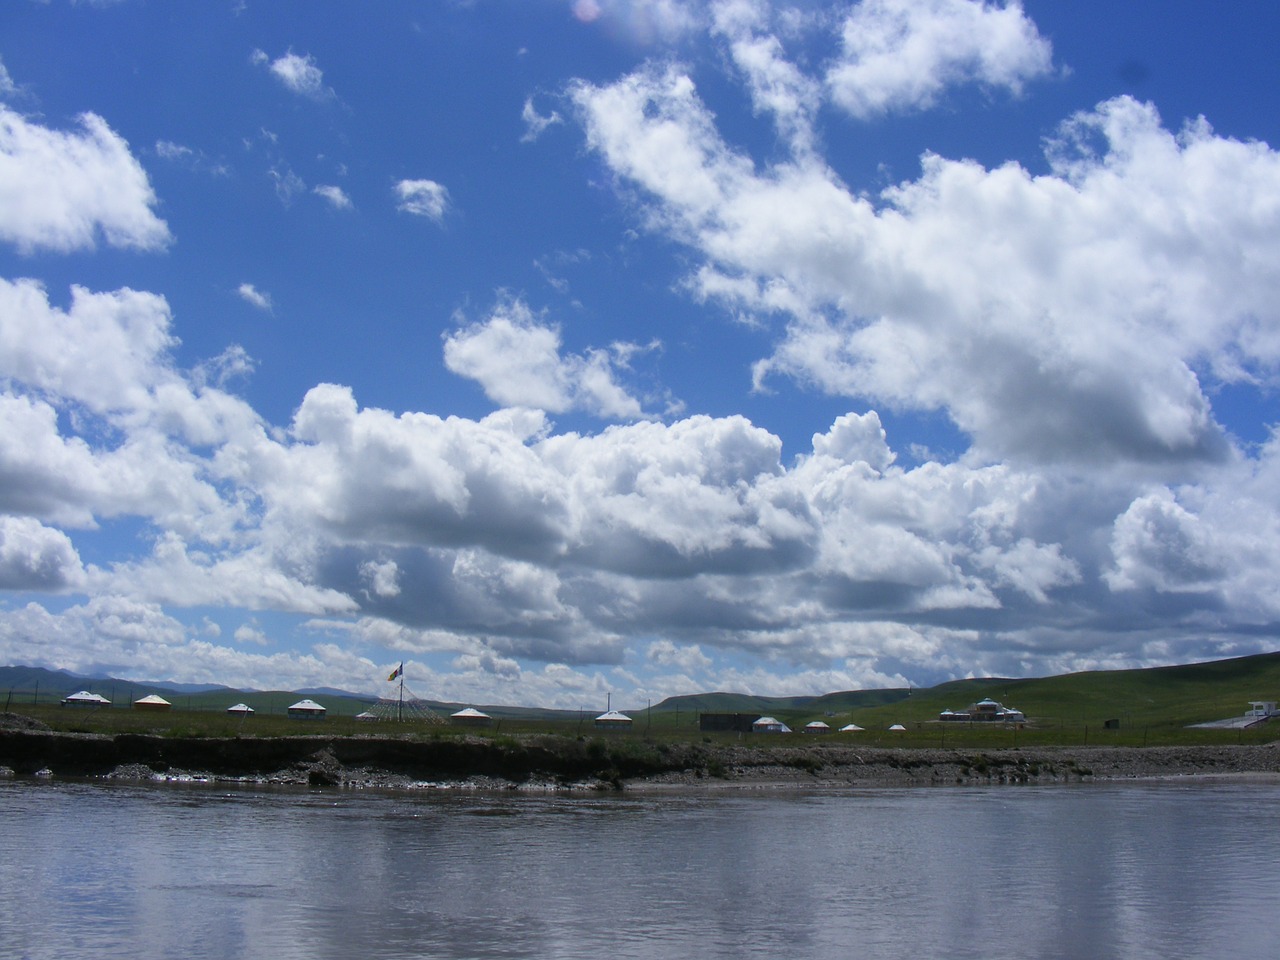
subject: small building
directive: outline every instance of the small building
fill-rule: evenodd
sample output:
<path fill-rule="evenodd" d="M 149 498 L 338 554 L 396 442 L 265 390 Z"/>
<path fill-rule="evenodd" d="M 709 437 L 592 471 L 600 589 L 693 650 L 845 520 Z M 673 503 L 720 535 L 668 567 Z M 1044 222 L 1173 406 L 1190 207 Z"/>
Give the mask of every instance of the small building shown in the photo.
<path fill-rule="evenodd" d="M 1269 718 L 1278 715 L 1277 706 L 1277 701 L 1250 701 L 1250 708 L 1244 716 L 1262 718 Z"/>
<path fill-rule="evenodd" d="M 1026 718 L 1022 711 L 1005 706 L 989 697 L 969 706 L 967 710 L 961 711 L 943 710 L 938 717 L 939 721 L 948 722 L 989 722 L 1026 723 Z"/>
<path fill-rule="evenodd" d="M 489 727 L 492 723 L 492 717 L 471 706 L 460 710 L 450 715 L 451 722 L 458 726 L 481 727 Z"/>
<path fill-rule="evenodd" d="M 324 719 L 327 712 L 326 708 L 311 699 L 304 699 L 286 708 L 289 717 L 316 720 Z"/>
<path fill-rule="evenodd" d="M 765 716 L 757 719 L 752 725 L 752 733 L 767 733 L 778 734 L 791 732 L 790 728 L 784 723 L 770 716 Z"/>
<path fill-rule="evenodd" d="M 807 724 L 802 728 L 802 732 L 808 734 L 828 734 L 832 731 L 829 725 L 822 721 L 814 721 Z"/>
<path fill-rule="evenodd" d="M 139 699 L 133 702 L 133 708 L 136 710 L 154 712 L 168 712 L 173 704 L 161 697 L 153 694 Z"/>
<path fill-rule="evenodd" d="M 370 722 L 371 721 L 377 721 L 381 718 L 377 714 L 372 711 L 367 710 L 355 715 L 354 719 L 358 721 Z"/>
<path fill-rule="evenodd" d="M 622 731 L 631 729 L 633 721 L 630 717 L 616 710 L 611 710 L 596 717 L 594 723 L 595 727 L 599 729 Z"/>
<path fill-rule="evenodd" d="M 86 709 L 93 709 L 111 706 L 111 701 L 100 695 L 86 691 L 77 691 L 59 702 L 62 706 Z"/>
<path fill-rule="evenodd" d="M 254 709 L 244 703 L 237 703 L 227 708 L 226 713 L 233 716 L 247 717 L 255 713 Z"/>
<path fill-rule="evenodd" d="M 736 732 L 747 733 L 752 732 L 753 723 L 759 715 L 752 713 L 745 714 L 739 713 L 700 713 L 699 718 L 699 731 L 704 732 Z"/>

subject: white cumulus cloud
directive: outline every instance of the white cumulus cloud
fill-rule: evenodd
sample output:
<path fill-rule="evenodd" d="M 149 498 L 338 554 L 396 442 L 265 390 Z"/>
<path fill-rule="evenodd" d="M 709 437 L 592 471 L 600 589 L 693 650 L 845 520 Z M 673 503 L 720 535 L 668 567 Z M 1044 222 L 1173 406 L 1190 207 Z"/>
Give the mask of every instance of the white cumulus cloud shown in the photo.
<path fill-rule="evenodd" d="M 60 530 L 48 527 L 29 517 L 0 516 L 0 590 L 26 590 L 57 591 L 81 585 L 84 573 L 80 558 L 69 537 Z"/>
<path fill-rule="evenodd" d="M 350 198 L 341 187 L 334 185 L 319 185 L 313 188 L 313 192 L 324 199 L 335 209 L 350 209 L 354 206 Z"/>
<path fill-rule="evenodd" d="M 300 55 L 291 51 L 273 60 L 261 50 L 255 50 L 251 56 L 253 63 L 261 65 L 267 65 L 270 72 L 290 91 L 312 99 L 324 99 L 332 95 L 332 91 L 325 87 L 323 80 L 323 73 L 311 55 Z"/>
<path fill-rule="evenodd" d="M 997 3 L 986 0 L 860 0 L 850 11 L 843 25 L 841 54 L 825 75 L 834 102 L 854 115 L 865 118 L 894 110 L 930 107 L 948 86 L 969 82 L 1020 92 L 1025 82 L 1050 72 L 1052 55 L 1050 43 L 1041 37 L 1019 2 Z"/>
<path fill-rule="evenodd" d="M 246 282 L 240 284 L 237 289 L 237 295 L 246 302 L 258 309 L 268 312 L 272 310 L 273 304 L 270 295 L 257 289 L 253 284 Z"/>
<path fill-rule="evenodd" d="M 444 347 L 445 363 L 453 373 L 479 381 L 488 396 L 503 406 L 530 407 L 558 414 L 576 408 L 608 419 L 635 419 L 645 415 L 640 402 L 618 383 L 617 374 L 631 352 L 622 347 L 612 352 L 597 348 L 578 355 L 563 355 L 560 330 L 540 322 L 522 300 L 501 303 L 486 320 L 456 330 L 446 337 Z"/>
<path fill-rule="evenodd" d="M 394 191 L 398 201 L 396 208 L 404 212 L 441 222 L 449 205 L 449 194 L 444 186 L 434 181 L 426 179 L 406 179 L 398 182 L 395 186 Z"/>
<path fill-rule="evenodd" d="M 166 223 L 154 214 L 157 198 L 144 169 L 133 156 L 127 143 L 99 116 L 89 112 L 78 117 L 78 130 L 62 131 L 40 125 L 0 104 L 0 238 L 29 253 L 40 248 L 63 252 L 94 247 L 99 236 L 110 246 L 148 250 L 163 249 L 173 240 Z"/>

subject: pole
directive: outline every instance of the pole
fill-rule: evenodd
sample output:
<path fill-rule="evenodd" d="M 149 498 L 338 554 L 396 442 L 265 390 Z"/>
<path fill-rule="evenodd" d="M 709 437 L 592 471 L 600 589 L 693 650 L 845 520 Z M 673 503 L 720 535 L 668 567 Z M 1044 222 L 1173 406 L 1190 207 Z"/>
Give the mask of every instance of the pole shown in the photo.
<path fill-rule="evenodd" d="M 401 668 L 400 677 L 398 715 L 398 722 L 403 722 L 403 697 L 404 691 L 403 668 Z"/>

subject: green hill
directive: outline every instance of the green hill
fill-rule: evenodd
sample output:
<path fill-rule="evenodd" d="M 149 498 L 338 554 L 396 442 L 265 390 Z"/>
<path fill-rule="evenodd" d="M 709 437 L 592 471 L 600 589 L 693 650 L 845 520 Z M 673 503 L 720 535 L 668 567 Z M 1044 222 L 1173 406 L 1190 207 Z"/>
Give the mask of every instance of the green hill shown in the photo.
<path fill-rule="evenodd" d="M 1280 652 L 1206 663 L 1146 669 L 1083 672 L 1044 678 L 1024 679 L 991 678 L 954 681 L 912 692 L 909 698 L 890 704 L 841 712 L 862 726 L 917 723 L 934 720 L 944 709 L 961 710 L 986 697 L 1022 711 L 1036 728 L 1102 727 L 1106 720 L 1116 720 L 1125 728 L 1192 724 L 1243 715 L 1251 700 L 1280 700 Z"/>

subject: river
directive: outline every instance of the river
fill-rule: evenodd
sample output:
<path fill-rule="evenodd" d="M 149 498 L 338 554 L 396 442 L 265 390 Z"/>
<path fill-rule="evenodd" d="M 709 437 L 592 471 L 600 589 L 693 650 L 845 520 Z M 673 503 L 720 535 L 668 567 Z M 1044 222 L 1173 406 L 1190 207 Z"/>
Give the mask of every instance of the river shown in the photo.
<path fill-rule="evenodd" d="M 1213 781 L 824 791 L 735 791 L 570 795 L 452 792 L 408 793 L 12 780 L 0 782 L 0 955 L 15 958 L 345 958 L 773 958 L 1210 958 L 1280 956 L 1277 938 L 1280 785 L 1273 781 Z"/>

